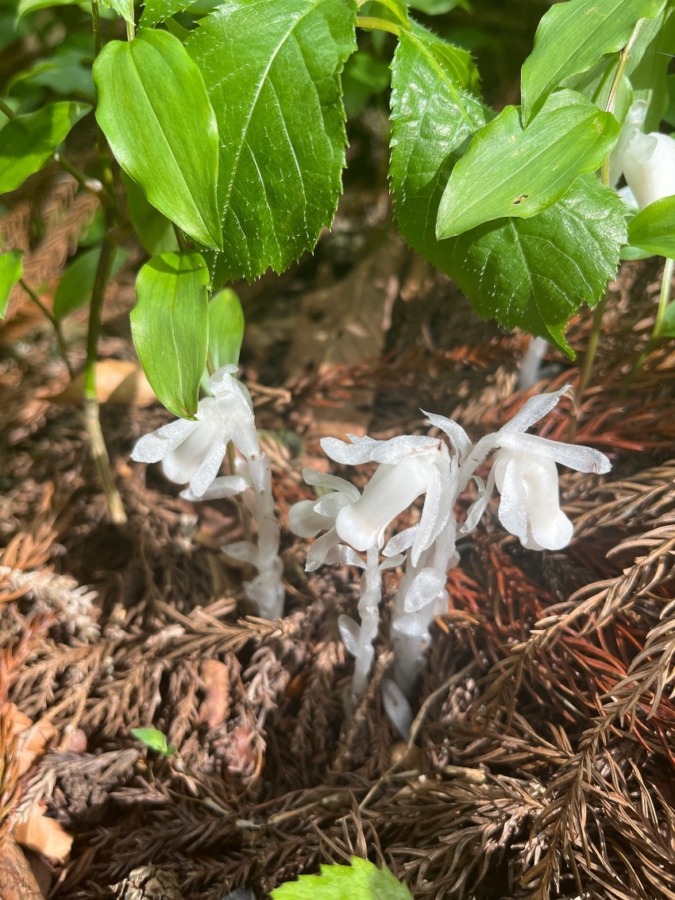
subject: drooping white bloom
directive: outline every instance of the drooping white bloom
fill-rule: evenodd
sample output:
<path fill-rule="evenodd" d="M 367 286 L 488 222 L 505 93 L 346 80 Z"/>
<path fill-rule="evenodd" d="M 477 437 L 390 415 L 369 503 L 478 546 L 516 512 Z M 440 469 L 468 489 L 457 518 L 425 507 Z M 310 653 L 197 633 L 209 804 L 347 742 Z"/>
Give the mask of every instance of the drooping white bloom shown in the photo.
<path fill-rule="evenodd" d="M 628 188 L 628 196 L 622 194 L 630 205 L 632 199 L 639 210 L 663 198 L 675 195 L 675 140 L 669 135 L 654 132 L 646 135 L 641 129 L 647 109 L 643 101 L 637 101 L 630 110 L 619 141 L 613 154 L 611 175 L 614 184 L 623 172 Z"/>
<path fill-rule="evenodd" d="M 432 544 L 447 522 L 454 497 L 447 445 L 438 439 L 424 436 L 402 436 L 383 441 L 378 441 L 367 437 L 361 438 L 350 435 L 351 444 L 327 437 L 320 442 L 325 453 L 335 461 L 348 464 L 375 462 L 380 464 L 359 499 L 343 506 L 336 515 L 335 526 L 338 537 L 357 550 L 364 552 L 373 546 L 382 547 L 386 529 L 419 495 L 426 494 L 419 524 L 398 537 L 396 549 L 387 549 L 385 554 L 399 553 L 410 548 L 412 558 L 415 564 L 421 553 Z"/>
<path fill-rule="evenodd" d="M 247 390 L 234 376 L 237 366 L 229 365 L 216 371 L 207 384 L 213 396 L 200 399 L 195 420 L 178 419 L 141 438 L 136 444 L 131 456 L 136 461 L 148 463 L 161 462 L 166 477 L 178 484 L 189 484 L 189 499 L 202 499 L 214 484 L 230 440 L 245 458 L 259 452 L 258 443 L 251 400 Z M 218 496 L 230 496 L 247 486 L 238 476 L 226 476 L 218 480 L 221 493 L 210 492 L 209 499 Z"/>
<path fill-rule="evenodd" d="M 471 508 L 461 531 L 465 533 L 472 530 L 485 509 L 495 486 L 500 493 L 499 520 L 508 531 L 518 537 L 525 548 L 557 550 L 567 545 L 572 537 L 572 524 L 559 507 L 557 462 L 581 472 L 607 473 L 611 467 L 608 458 L 599 451 L 587 447 L 567 444 L 524 433 L 530 427 L 554 408 L 561 396 L 571 389 L 567 386 L 556 392 L 530 398 L 512 419 L 497 432 L 482 438 L 462 461 L 460 468 L 460 487 L 465 486 L 473 477 L 482 493 Z M 486 486 L 473 473 L 492 451 L 496 451 L 492 468 Z"/>

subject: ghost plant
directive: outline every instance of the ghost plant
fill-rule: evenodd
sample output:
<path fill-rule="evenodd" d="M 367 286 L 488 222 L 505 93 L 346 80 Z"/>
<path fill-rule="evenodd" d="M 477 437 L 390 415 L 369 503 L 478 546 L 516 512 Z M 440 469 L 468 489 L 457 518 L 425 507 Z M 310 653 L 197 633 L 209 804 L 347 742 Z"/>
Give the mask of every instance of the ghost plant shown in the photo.
<path fill-rule="evenodd" d="M 352 703 L 364 692 L 374 653 L 373 644 L 378 628 L 382 567 L 405 566 L 394 601 L 391 636 L 394 649 L 393 681 L 386 686 L 386 707 L 402 732 L 410 716 L 404 697 L 409 697 L 423 666 L 433 618 L 447 609 L 447 570 L 458 563 L 456 537 L 474 531 L 496 487 L 500 497 L 498 516 L 503 527 L 530 550 L 559 550 L 571 541 L 573 525 L 559 506 L 557 462 L 581 472 L 607 473 L 611 467 L 608 458 L 597 450 L 550 440 L 525 432 L 552 409 L 570 388 L 530 398 L 508 424 L 474 444 L 461 426 L 446 417 L 427 413 L 428 424 L 440 430 L 445 437 L 406 435 L 383 441 L 349 435 L 350 443 L 330 438 L 322 439 L 322 449 L 333 461 L 346 465 L 377 464 L 362 494 L 344 479 L 305 469 L 306 483 L 328 489 L 317 501 L 303 500 L 291 509 L 291 528 L 305 538 L 322 533 L 308 551 L 307 571 L 315 571 L 322 563 L 356 565 L 364 570 L 359 610 L 360 624 L 343 615 L 338 624 L 347 650 L 356 658 L 352 692 Z M 399 516 L 423 495 L 423 504 L 418 524 L 387 537 Z M 472 482 L 479 492 L 463 523 L 457 520 L 455 508 L 459 495 Z M 492 466 L 485 481 L 475 473 L 490 458 Z"/>

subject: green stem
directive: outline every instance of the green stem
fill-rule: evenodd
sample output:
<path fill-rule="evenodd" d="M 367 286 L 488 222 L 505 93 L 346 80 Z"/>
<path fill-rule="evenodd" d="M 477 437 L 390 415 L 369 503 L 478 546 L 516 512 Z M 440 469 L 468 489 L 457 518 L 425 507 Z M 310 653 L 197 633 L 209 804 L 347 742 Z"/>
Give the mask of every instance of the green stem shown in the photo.
<path fill-rule="evenodd" d="M 19 280 L 19 284 L 30 299 L 41 311 L 52 325 L 54 329 L 60 354 L 64 361 L 71 379 L 75 376 L 67 355 L 67 346 L 62 332 L 60 323 L 53 313 L 41 300 L 37 293 L 22 279 Z"/>
<path fill-rule="evenodd" d="M 134 40 L 135 34 L 135 27 L 133 23 L 127 22 L 126 21 L 127 41 L 130 42 Z"/>
<path fill-rule="evenodd" d="M 366 30 L 381 30 L 392 34 L 400 38 L 401 31 L 400 27 L 394 23 L 390 21 L 376 17 L 360 16 L 356 20 L 356 26 Z"/>
<path fill-rule="evenodd" d="M 657 311 L 650 341 L 652 344 L 660 339 L 666 311 L 671 299 L 673 273 L 675 269 L 675 260 L 667 258 L 665 262 Z"/>
<path fill-rule="evenodd" d="M 100 410 L 96 387 L 96 372 L 98 341 L 100 331 L 102 310 L 106 287 L 110 276 L 114 254 L 115 246 L 111 239 L 106 235 L 103 242 L 94 282 L 90 310 L 87 338 L 87 349 L 84 373 L 84 423 L 89 437 L 92 456 L 103 488 L 111 520 L 114 524 L 123 525 L 127 522 L 125 510 L 111 471 L 110 461 L 100 423 Z"/>
<path fill-rule="evenodd" d="M 584 392 L 590 381 L 601 334 L 603 316 L 607 300 L 605 295 L 596 307 L 578 387 L 578 399 L 580 403 Z M 605 112 L 614 112 L 621 83 L 634 46 L 645 20 L 641 18 L 636 24 L 627 43 L 622 50 L 614 74 L 605 106 Z M 601 169 L 601 180 L 605 186 L 609 186 L 609 159 L 606 159 Z"/>
<path fill-rule="evenodd" d="M 98 0 L 92 0 L 92 24 L 94 40 L 94 49 L 96 58 L 100 54 L 102 47 L 102 41 L 99 8 Z"/>

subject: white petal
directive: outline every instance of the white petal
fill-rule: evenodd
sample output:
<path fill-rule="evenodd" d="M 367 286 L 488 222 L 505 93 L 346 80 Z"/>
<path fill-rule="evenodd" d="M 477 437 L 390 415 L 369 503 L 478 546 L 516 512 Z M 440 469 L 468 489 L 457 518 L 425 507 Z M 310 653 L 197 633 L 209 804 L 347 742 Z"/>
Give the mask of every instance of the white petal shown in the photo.
<path fill-rule="evenodd" d="M 574 445 L 555 441 L 540 437 L 536 435 L 523 434 L 501 433 L 498 442 L 499 446 L 519 454 L 530 454 L 534 456 L 546 457 L 575 470 L 580 472 L 605 474 L 611 470 L 611 464 L 608 458 L 600 451 L 580 445 Z"/>
<path fill-rule="evenodd" d="M 349 465 L 357 465 L 371 460 L 373 451 L 380 442 L 367 436 L 360 438 L 351 435 L 352 441 L 351 445 L 335 438 L 322 438 L 320 444 L 325 454 L 336 462 Z"/>
<path fill-rule="evenodd" d="M 432 603 L 442 600 L 447 601 L 447 594 L 445 589 L 446 579 L 445 574 L 431 567 L 426 567 L 416 574 L 406 593 L 404 601 L 404 612 L 408 614 L 415 613 Z"/>
<path fill-rule="evenodd" d="M 508 532 L 519 538 L 522 545 L 528 547 L 528 512 L 527 508 L 528 498 L 521 472 L 516 460 L 505 451 L 497 455 L 493 465 L 496 483 L 501 495 L 498 514 L 500 522 Z M 557 493 L 557 478 L 556 480 L 556 495 Z"/>
<path fill-rule="evenodd" d="M 429 471 L 429 462 L 422 456 L 412 456 L 402 460 L 395 466 L 380 466 L 357 502 L 340 511 L 336 519 L 336 529 L 341 539 L 358 550 L 365 551 L 382 543 L 385 528 L 418 497 L 427 487 Z"/>
<path fill-rule="evenodd" d="M 654 133 L 647 136 L 638 132 L 623 154 L 623 170 L 626 181 L 637 201 L 638 206 L 642 209 L 659 200 L 675 194 L 675 140 L 669 135 Z"/>
<path fill-rule="evenodd" d="M 342 509 L 350 504 L 350 498 L 344 493 L 332 492 L 321 497 L 315 502 L 314 507 L 315 512 L 327 519 L 334 520 L 340 511 Z"/>
<path fill-rule="evenodd" d="M 398 555 L 391 556 L 385 559 L 379 566 L 380 570 L 384 570 L 388 569 L 395 568 L 403 564 L 405 560 L 405 556 L 402 554 L 396 554 Z"/>
<path fill-rule="evenodd" d="M 183 441 L 173 450 L 164 454 L 162 461 L 162 468 L 167 478 L 179 484 L 190 482 L 193 477 L 211 451 L 214 445 L 221 447 L 219 422 L 209 417 L 200 420 Z M 217 473 L 217 468 L 211 480 L 204 486 L 204 490 L 209 486 Z M 192 492 L 199 494 L 191 485 Z"/>
<path fill-rule="evenodd" d="M 550 412 L 557 404 L 562 396 L 572 391 L 571 385 L 566 385 L 556 392 L 547 393 L 529 398 L 511 420 L 500 429 L 500 435 L 506 432 L 523 432 Z"/>
<path fill-rule="evenodd" d="M 314 505 L 316 501 L 304 500 L 296 503 L 289 508 L 289 523 L 291 531 L 298 536 L 305 538 L 313 537 L 322 531 L 332 526 L 332 522 L 324 517 L 317 514 L 314 510 Z"/>
<path fill-rule="evenodd" d="M 308 485 L 326 488 L 343 493 L 354 501 L 360 497 L 360 493 L 357 488 L 348 481 L 338 476 L 321 472 L 308 468 L 303 468 L 302 472 L 303 478 Z"/>
<path fill-rule="evenodd" d="M 411 435 L 403 435 L 379 442 L 379 446 L 373 450 L 371 459 L 376 462 L 386 464 L 396 464 L 404 458 L 414 453 L 432 451 L 438 448 L 439 444 L 438 439 L 429 436 Z"/>
<path fill-rule="evenodd" d="M 341 637 L 347 651 L 351 656 L 355 657 L 359 651 L 360 627 L 352 618 L 345 615 L 340 615 L 338 619 L 338 626 Z"/>
<path fill-rule="evenodd" d="M 231 497 L 243 492 L 249 487 L 248 481 L 241 476 L 236 475 L 234 476 L 223 476 L 215 479 L 210 488 L 200 496 L 195 495 L 189 488 L 181 492 L 180 496 L 186 500 L 195 501 L 202 501 L 220 499 Z"/>
<path fill-rule="evenodd" d="M 408 739 L 413 718 L 411 706 L 400 687 L 391 679 L 384 679 L 381 686 L 383 705 L 385 712 L 396 730 L 404 740 Z"/>
<path fill-rule="evenodd" d="M 429 479 L 422 513 L 417 533 L 412 547 L 411 558 L 413 565 L 417 565 L 422 552 L 432 545 L 445 525 L 452 512 L 452 503 L 457 486 L 456 481 L 457 471 L 454 469 L 454 483 L 450 476 L 450 468 L 447 450 L 444 445 L 445 452 L 437 454 L 436 465 L 431 465 L 428 472 Z"/>
<path fill-rule="evenodd" d="M 202 424 L 197 420 L 177 419 L 155 431 L 140 438 L 135 445 L 131 455 L 132 459 L 139 462 L 152 463 L 160 461 L 166 453 L 172 451 L 177 447 L 196 429 Z"/>
<path fill-rule="evenodd" d="M 249 541 L 240 541 L 224 546 L 223 549 L 224 554 L 234 559 L 248 563 L 257 567 L 258 557 L 258 549 L 255 544 Z"/>
<path fill-rule="evenodd" d="M 314 571 L 320 567 L 324 562 L 330 550 L 338 545 L 339 539 L 335 529 L 333 527 L 325 534 L 317 538 L 309 549 L 305 569 L 308 573 Z"/>
<path fill-rule="evenodd" d="M 472 447 L 472 443 L 464 429 L 459 424 L 452 420 L 440 415 L 430 413 L 423 410 L 422 411 L 427 417 L 430 424 L 443 431 L 448 437 L 451 443 L 458 453 L 463 458 L 469 453 Z"/>
<path fill-rule="evenodd" d="M 479 489 L 479 495 L 477 499 L 468 510 L 467 517 L 460 529 L 460 534 L 466 534 L 470 532 L 475 528 L 483 514 L 491 498 L 494 489 L 495 481 L 495 465 L 490 471 L 486 485 L 483 484 L 482 479 L 475 477 L 474 479 Z"/>
<path fill-rule="evenodd" d="M 190 479 L 190 489 L 195 496 L 203 496 L 215 480 L 227 451 L 227 442 L 223 438 L 221 433 L 213 442 L 197 470 Z M 164 465 L 166 468 L 166 459 Z"/>
<path fill-rule="evenodd" d="M 385 557 L 391 557 L 405 552 L 412 546 L 417 532 L 418 526 L 416 525 L 402 531 L 393 535 L 384 548 L 382 552 Z"/>

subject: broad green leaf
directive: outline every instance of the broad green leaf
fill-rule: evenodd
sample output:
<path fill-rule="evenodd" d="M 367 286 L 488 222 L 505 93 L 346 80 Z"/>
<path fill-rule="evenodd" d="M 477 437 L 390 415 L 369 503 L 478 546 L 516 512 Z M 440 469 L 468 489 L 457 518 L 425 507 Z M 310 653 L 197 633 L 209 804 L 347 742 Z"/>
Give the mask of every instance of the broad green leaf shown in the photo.
<path fill-rule="evenodd" d="M 638 248 L 649 253 L 675 259 L 675 196 L 670 196 L 662 199 L 651 204 L 639 212 L 629 223 L 628 238 L 630 245 Z"/>
<path fill-rule="evenodd" d="M 147 0 L 139 24 L 144 27 L 151 27 L 161 22 L 165 21 L 176 14 L 187 9 L 192 5 L 191 0 Z"/>
<path fill-rule="evenodd" d="M 134 5 L 133 0 L 100 0 L 103 4 L 111 9 L 115 12 L 127 22 L 132 25 L 135 23 L 134 14 Z"/>
<path fill-rule="evenodd" d="M 625 46 L 639 18 L 657 16 L 667 0 L 569 0 L 553 6 L 541 19 L 536 33 L 533 51 L 523 65 L 521 85 L 522 117 L 526 125 L 538 112 L 547 97 L 565 78 L 589 70 L 602 55 L 619 51 Z"/>
<path fill-rule="evenodd" d="M 83 307 L 89 303 L 93 290 L 96 271 L 100 255 L 100 248 L 95 248 L 82 254 L 67 267 L 57 287 L 54 297 L 53 313 L 59 321 L 74 311 Z M 120 248 L 116 248 L 111 269 L 111 278 L 119 270 L 128 254 Z"/>
<path fill-rule="evenodd" d="M 505 217 L 529 218 L 550 206 L 564 194 L 579 175 L 599 169 L 617 138 L 620 128 L 612 114 L 603 112 L 579 94 L 565 90 L 551 95 L 539 114 L 526 129 L 522 128 L 518 108 L 509 106 L 475 135 L 465 154 L 453 170 L 440 203 L 437 236 L 443 238 L 454 236 L 489 221 Z"/>
<path fill-rule="evenodd" d="M 440 53 L 421 54 L 408 37 L 402 39 L 394 58 L 392 74 L 392 150 L 390 175 L 399 226 L 406 240 L 423 255 L 455 280 L 483 316 L 493 317 L 508 327 L 518 326 L 552 340 L 569 352 L 563 336 L 566 323 L 584 301 L 594 305 L 602 296 L 607 280 L 616 273 L 620 249 L 627 239 L 623 204 L 613 192 L 603 188 L 595 176 L 582 175 L 563 199 L 531 219 L 504 219 L 483 225 L 454 239 L 436 240 L 435 227 L 440 199 L 463 142 L 484 123 L 482 106 L 463 91 Z"/>
<path fill-rule="evenodd" d="M 149 727 L 145 728 L 137 728 L 131 729 L 131 735 L 139 741 L 146 747 L 166 757 L 170 757 L 175 755 L 177 751 L 173 745 L 169 744 L 165 735 L 158 729 Z"/>
<path fill-rule="evenodd" d="M 272 900 L 412 900 L 412 896 L 405 885 L 401 884 L 387 868 L 380 869 L 367 860 L 353 857 L 351 866 L 335 865 L 320 865 L 321 875 L 301 875 L 297 881 L 285 883 L 271 892 Z"/>
<path fill-rule="evenodd" d="M 331 223 L 341 190 L 341 172 L 345 162 L 346 140 L 340 78 L 344 63 L 355 47 L 355 0 L 232 0 L 201 21 L 186 47 L 201 69 L 217 116 L 220 135 L 219 201 L 222 212 L 224 251 L 217 263 L 218 284 L 241 277 L 254 278 L 270 267 L 281 272 L 305 250 L 313 248 L 323 227 Z"/>
<path fill-rule="evenodd" d="M 223 366 L 238 363 L 243 336 L 245 323 L 243 311 L 238 297 L 232 289 L 224 289 L 212 297 L 209 303 L 208 314 L 209 358 L 214 371 Z"/>
<path fill-rule="evenodd" d="M 56 6 L 75 5 L 79 5 L 82 0 L 20 0 L 17 10 L 17 20 L 30 13 L 39 10 Z"/>
<path fill-rule="evenodd" d="M 137 303 L 130 316 L 134 345 L 149 382 L 160 401 L 175 415 L 191 419 L 197 410 L 200 380 L 206 364 L 208 344 L 208 304 L 207 289 L 209 281 L 208 269 L 202 256 L 195 252 L 165 253 L 150 260 L 139 272 L 136 283 Z"/>
<path fill-rule="evenodd" d="M 18 86 L 23 90 L 27 87 L 35 85 L 41 88 L 47 88 L 60 96 L 76 97 L 85 100 L 93 105 L 95 101 L 95 92 L 91 72 L 91 62 L 93 51 L 89 53 L 78 49 L 67 48 L 58 51 L 47 59 L 39 60 L 29 68 L 19 73 L 10 81 L 8 89 L 14 92 Z"/>
<path fill-rule="evenodd" d="M 370 0 L 359 7 L 359 15 L 368 18 L 372 17 L 392 21 L 407 30 L 410 24 L 407 5 L 403 0 Z"/>
<path fill-rule="evenodd" d="M 19 250 L 5 252 L 0 254 L 0 318 L 4 318 L 6 314 L 10 295 L 15 284 L 22 278 L 23 272 L 23 253 Z"/>
<path fill-rule="evenodd" d="M 73 125 L 83 114 L 83 110 L 77 104 L 66 101 L 61 101 L 43 107 L 35 112 L 18 116 L 6 124 L 0 132 L 0 194 L 14 190 L 18 187 L 31 175 L 40 170 L 67 135 Z"/>
<path fill-rule="evenodd" d="M 219 247 L 222 241 L 216 195 L 218 172 L 218 128 L 200 72 L 178 39 L 166 32 L 142 30 L 132 42 L 112 41 L 105 46 L 94 66 L 94 79 L 99 95 L 97 119 L 120 165 L 143 189 L 150 202 L 191 237 L 210 247 Z"/>
<path fill-rule="evenodd" d="M 122 177 L 130 220 L 141 243 L 150 256 L 155 256 L 165 252 L 178 251 L 179 247 L 173 226 L 170 221 L 148 202 L 141 188 L 128 176 L 123 171 Z"/>
<path fill-rule="evenodd" d="M 562 82 L 561 86 L 580 93 L 601 109 L 606 109 L 613 85 L 617 64 L 617 56 L 603 56 L 595 66 L 580 74 L 572 76 Z M 623 122 L 633 100 L 633 92 L 628 76 L 624 73 L 620 80 L 618 88 L 615 93 L 612 112 L 619 123 Z"/>
<path fill-rule="evenodd" d="M 657 131 L 667 111 L 669 102 L 668 75 L 671 60 L 675 54 L 675 8 L 670 2 L 657 18 L 644 20 L 642 27 L 632 49 L 626 72 L 633 88 L 633 100 L 645 100 L 648 104 L 647 116 L 643 126 L 644 132 Z"/>

